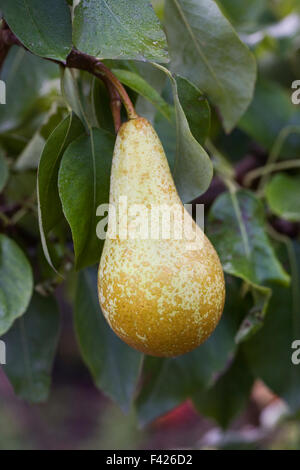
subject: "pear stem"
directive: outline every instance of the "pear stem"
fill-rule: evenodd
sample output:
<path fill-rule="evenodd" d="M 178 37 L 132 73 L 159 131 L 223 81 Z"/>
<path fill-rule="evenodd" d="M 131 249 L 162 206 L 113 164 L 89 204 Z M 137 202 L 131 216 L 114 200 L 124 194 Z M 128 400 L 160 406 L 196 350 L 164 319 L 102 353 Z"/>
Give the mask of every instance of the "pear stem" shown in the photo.
<path fill-rule="evenodd" d="M 110 97 L 110 107 L 112 114 L 114 123 L 115 133 L 117 134 L 122 124 L 121 115 L 121 110 L 122 102 L 120 96 L 118 92 L 111 82 L 107 79 L 103 77 L 102 76 L 102 80 L 103 80 L 105 84 Z"/>
<path fill-rule="evenodd" d="M 109 68 L 104 65 L 101 61 L 97 61 L 95 65 L 94 70 L 95 75 L 100 76 L 100 79 L 104 77 L 114 86 L 118 93 L 126 110 L 129 119 L 134 119 L 138 117 L 132 102 L 129 97 L 124 87 L 114 74 L 113 74 Z"/>

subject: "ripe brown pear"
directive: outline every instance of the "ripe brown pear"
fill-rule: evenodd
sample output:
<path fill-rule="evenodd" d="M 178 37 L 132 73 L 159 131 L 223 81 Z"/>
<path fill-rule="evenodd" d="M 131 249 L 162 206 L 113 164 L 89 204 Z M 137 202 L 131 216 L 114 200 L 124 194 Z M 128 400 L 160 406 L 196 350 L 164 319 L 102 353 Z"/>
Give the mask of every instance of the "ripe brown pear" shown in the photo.
<path fill-rule="evenodd" d="M 174 184 L 162 145 L 152 126 L 146 119 L 139 117 L 123 124 L 119 130 L 115 146 L 111 173 L 110 204 L 117 208 L 117 224 L 113 218 L 113 211 L 109 210 L 108 233 L 112 228 L 118 232 L 125 216 L 120 208 L 120 198 L 127 201 L 128 233 L 137 226 L 137 217 L 135 213 L 129 215 L 129 208 L 133 205 L 140 204 L 149 209 L 154 206 L 162 205 L 166 208 L 173 206 L 180 207 L 186 225 L 192 228 L 197 236 L 196 241 L 191 242 L 189 230 L 180 238 L 174 236 L 176 225 L 180 222 L 174 217 L 174 228 L 169 239 L 149 237 L 147 239 L 119 236 L 106 238 L 98 272 L 98 285 L 99 299 L 103 314 L 115 333 L 130 346 L 144 353 L 155 356 L 177 356 L 191 351 L 207 339 L 217 326 L 224 307 L 225 291 L 223 271 L 217 254 L 210 242 L 182 205 Z"/>

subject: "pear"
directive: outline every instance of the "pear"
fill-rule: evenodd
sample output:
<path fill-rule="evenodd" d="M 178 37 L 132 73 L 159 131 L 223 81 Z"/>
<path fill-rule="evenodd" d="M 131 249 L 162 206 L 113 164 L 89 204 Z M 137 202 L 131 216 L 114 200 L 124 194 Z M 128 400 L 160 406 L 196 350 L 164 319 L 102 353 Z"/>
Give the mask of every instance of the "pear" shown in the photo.
<path fill-rule="evenodd" d="M 162 145 L 152 126 L 146 119 L 139 117 L 123 124 L 118 133 L 114 151 L 111 174 L 110 203 L 116 210 L 109 209 L 108 222 L 108 236 L 105 241 L 98 273 L 98 290 L 101 309 L 107 321 L 115 333 L 130 346 L 144 353 L 155 356 L 174 357 L 191 351 L 207 339 L 216 327 L 222 314 L 225 296 L 224 275 L 218 255 L 208 239 L 183 206 L 176 190 Z M 137 205 L 149 209 L 159 206 L 164 208 L 179 207 L 182 217 L 171 217 L 174 222 L 174 228 L 169 238 L 141 237 L 131 236 L 137 229 L 137 213 L 133 210 L 130 216 L 129 209 Z M 120 236 L 125 215 L 120 201 L 127 201 L 127 236 Z M 182 237 L 175 236 L 177 224 L 184 219 L 184 226 L 190 227 Z M 197 238 L 191 242 L 191 229 Z M 154 226 L 161 220 L 154 217 Z"/>

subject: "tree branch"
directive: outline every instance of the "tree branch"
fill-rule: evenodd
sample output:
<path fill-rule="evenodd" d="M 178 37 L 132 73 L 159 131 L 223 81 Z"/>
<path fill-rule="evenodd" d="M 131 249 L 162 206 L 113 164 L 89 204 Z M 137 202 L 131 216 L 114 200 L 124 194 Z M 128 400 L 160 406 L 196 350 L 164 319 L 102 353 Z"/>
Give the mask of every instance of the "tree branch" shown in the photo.
<path fill-rule="evenodd" d="M 121 120 L 121 106 L 122 102 L 121 98 L 117 89 L 104 73 L 100 74 L 98 71 L 99 65 L 98 59 L 94 57 L 76 50 L 73 48 L 63 65 L 70 68 L 74 68 L 87 71 L 103 81 L 107 89 L 108 93 L 110 97 L 110 106 L 113 118 L 115 130 L 116 134 L 117 133 L 122 123 Z M 123 96 L 126 102 L 126 97 L 131 102 L 129 98 L 125 89 L 123 89 Z"/>
<path fill-rule="evenodd" d="M 111 98 L 112 106 L 121 99 L 127 112 L 129 119 L 133 119 L 137 117 L 134 107 L 124 87 L 121 83 L 108 67 L 105 66 L 99 59 L 79 51 L 73 48 L 66 60 L 65 66 L 78 69 L 85 70 L 103 80 L 106 86 L 109 82 L 108 89 L 111 94 Z M 116 93 L 111 91 L 114 89 L 118 92 Z M 119 103 L 116 107 L 119 108 Z"/>
<path fill-rule="evenodd" d="M 113 117 L 116 133 L 121 125 L 121 101 L 123 103 L 128 115 L 129 120 L 137 117 L 134 107 L 124 87 L 114 74 L 101 62 L 97 58 L 79 51 L 73 48 L 65 62 L 46 58 L 65 67 L 74 68 L 86 71 L 101 79 L 105 84 L 110 97 L 110 105 Z M 19 40 L 9 28 L 5 22 L 3 27 L 0 31 L 0 66 L 1 66 L 11 45 L 18 45 L 28 50 Z"/>

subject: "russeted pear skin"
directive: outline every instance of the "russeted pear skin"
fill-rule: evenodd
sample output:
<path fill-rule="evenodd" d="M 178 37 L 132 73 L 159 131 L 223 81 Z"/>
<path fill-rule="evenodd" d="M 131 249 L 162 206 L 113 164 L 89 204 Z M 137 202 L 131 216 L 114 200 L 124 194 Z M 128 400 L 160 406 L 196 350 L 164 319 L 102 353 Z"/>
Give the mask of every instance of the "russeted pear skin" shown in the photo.
<path fill-rule="evenodd" d="M 223 271 L 217 254 L 210 242 L 183 207 L 175 187 L 164 151 L 160 141 L 152 126 L 146 119 L 139 117 L 123 124 L 118 132 L 112 163 L 110 194 L 110 203 L 118 206 L 120 196 L 126 196 L 128 209 L 131 204 L 145 204 L 149 209 L 153 205 L 167 205 L 180 204 L 186 216 L 190 218 L 193 229 L 197 231 L 200 239 L 196 248 L 191 249 L 191 241 L 187 239 L 136 239 L 106 238 L 98 272 L 98 287 L 99 299 L 103 314 L 114 332 L 130 346 L 144 353 L 155 356 L 173 357 L 189 352 L 205 341 L 215 329 L 220 319 L 224 307 L 225 291 Z M 109 213 L 108 231 L 112 220 Z M 134 216 L 128 223 L 134 222 Z"/>

